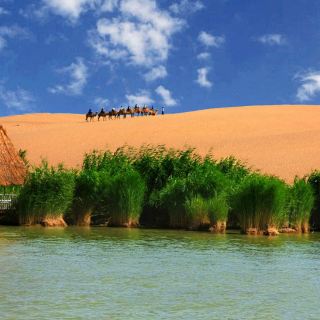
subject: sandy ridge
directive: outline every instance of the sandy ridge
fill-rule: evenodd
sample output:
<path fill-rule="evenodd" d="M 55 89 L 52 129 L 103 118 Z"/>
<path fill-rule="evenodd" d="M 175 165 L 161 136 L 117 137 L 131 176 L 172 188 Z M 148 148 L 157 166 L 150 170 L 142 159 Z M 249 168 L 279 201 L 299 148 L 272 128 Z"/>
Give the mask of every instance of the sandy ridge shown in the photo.
<path fill-rule="evenodd" d="M 81 165 L 83 154 L 94 149 L 103 149 L 107 147 L 114 149 L 125 144 L 136 146 L 144 144 L 164 144 L 171 147 L 181 148 L 187 145 L 195 147 L 202 155 L 210 151 L 218 158 L 233 155 L 255 168 L 267 173 L 278 175 L 288 181 L 292 181 L 295 175 L 303 176 L 316 168 L 320 169 L 320 106 L 259 106 L 210 109 L 192 112 L 153 117 L 136 117 L 132 119 L 105 121 L 86 123 L 83 115 L 73 114 L 33 114 L 5 117 L 0 117 L 0 122 L 6 129 L 16 148 L 27 149 L 29 160 L 33 163 L 39 163 L 43 157 L 51 163 L 56 164 L 63 161 L 68 167 L 77 167 Z"/>

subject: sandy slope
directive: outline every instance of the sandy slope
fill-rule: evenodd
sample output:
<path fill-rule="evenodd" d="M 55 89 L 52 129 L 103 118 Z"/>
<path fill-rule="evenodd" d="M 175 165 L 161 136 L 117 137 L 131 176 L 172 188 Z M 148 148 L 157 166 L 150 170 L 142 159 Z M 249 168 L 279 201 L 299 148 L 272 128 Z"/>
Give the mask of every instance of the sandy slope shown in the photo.
<path fill-rule="evenodd" d="M 278 175 L 291 182 L 295 175 L 301 176 L 308 173 L 313 169 L 320 168 L 320 106 L 256 106 L 205 110 L 179 114 L 154 117 L 136 117 L 132 119 L 85 123 L 83 115 L 59 114 L 35 114 L 0 118 L 0 124 L 3 124 L 16 147 L 27 150 L 29 160 L 34 163 L 38 163 L 43 156 L 51 163 L 63 162 L 69 166 L 80 166 L 84 152 L 108 147 L 113 149 L 126 143 L 135 146 L 143 144 L 160 144 L 180 148 L 186 145 L 196 147 L 200 153 L 204 154 L 211 149 L 214 155 L 218 158 L 233 155 L 261 171 Z"/>

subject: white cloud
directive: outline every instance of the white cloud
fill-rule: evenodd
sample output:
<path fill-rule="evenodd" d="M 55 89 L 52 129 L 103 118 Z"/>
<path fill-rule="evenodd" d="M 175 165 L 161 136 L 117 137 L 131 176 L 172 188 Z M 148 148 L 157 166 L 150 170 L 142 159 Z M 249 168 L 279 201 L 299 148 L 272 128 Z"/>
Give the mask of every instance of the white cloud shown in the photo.
<path fill-rule="evenodd" d="M 28 112 L 32 110 L 34 106 L 35 99 L 34 98 L 30 92 L 20 88 L 17 88 L 17 90 L 8 90 L 2 85 L 0 85 L 0 101 L 9 109 L 13 111 L 24 112 Z"/>
<path fill-rule="evenodd" d="M 4 8 L 2 7 L 0 7 L 0 15 L 6 15 L 10 14 L 10 12 Z"/>
<path fill-rule="evenodd" d="M 273 46 L 274 45 L 282 45 L 286 44 L 286 40 L 284 36 L 280 34 L 267 34 L 263 35 L 257 39 L 260 42 L 264 44 Z"/>
<path fill-rule="evenodd" d="M 75 62 L 68 66 L 58 70 L 56 70 L 60 73 L 64 74 L 68 74 L 70 81 L 63 85 L 57 85 L 51 88 L 49 88 L 49 92 L 56 94 L 61 93 L 69 95 L 81 95 L 84 88 L 87 82 L 88 74 L 88 69 L 83 60 L 83 59 L 78 57 Z"/>
<path fill-rule="evenodd" d="M 201 87 L 210 88 L 212 87 L 212 82 L 210 82 L 207 78 L 208 73 L 210 69 L 205 67 L 197 70 L 198 74 L 198 77 L 196 81 Z"/>
<path fill-rule="evenodd" d="M 181 15 L 187 14 L 191 14 L 203 9 L 204 7 L 202 1 L 196 0 L 197 1 L 186 0 L 182 0 L 179 2 L 173 3 L 169 8 L 173 13 L 178 14 L 183 14 Z"/>
<path fill-rule="evenodd" d="M 19 27 L 18 25 L 13 25 L 11 26 L 1 26 L 0 29 L 0 51 L 7 46 L 8 39 L 15 39 L 13 38 L 22 39 L 26 39 L 31 38 L 31 35 L 27 29 Z"/>
<path fill-rule="evenodd" d="M 137 94 L 130 94 L 126 95 L 126 99 L 127 99 L 129 105 L 131 105 L 131 106 L 136 104 L 141 105 L 146 105 L 151 104 L 155 101 L 150 97 L 150 95 L 149 91 L 144 90 L 140 90 Z"/>
<path fill-rule="evenodd" d="M 155 0 L 123 0 L 119 3 L 117 16 L 112 19 L 103 18 L 98 21 L 96 30 L 89 33 L 89 42 L 98 54 L 112 60 L 123 60 L 135 65 L 151 68 L 155 65 L 166 61 L 171 47 L 171 39 L 174 34 L 180 30 L 183 24 L 182 20 L 174 18 L 167 12 L 158 8 Z"/>
<path fill-rule="evenodd" d="M 109 104 L 110 103 L 109 99 L 100 97 L 96 97 L 94 100 L 94 104 L 98 106 L 99 107 L 103 107 Z"/>
<path fill-rule="evenodd" d="M 43 5 L 40 10 L 43 14 L 47 12 L 51 11 L 56 14 L 65 17 L 74 22 L 80 17 L 80 15 L 90 9 L 94 9 L 101 2 L 96 0 L 42 0 Z"/>
<path fill-rule="evenodd" d="M 26 18 L 35 17 L 42 19 L 47 17 L 51 13 L 66 18 L 68 22 L 75 24 L 81 16 L 89 11 L 94 11 L 99 14 L 107 12 L 112 12 L 118 5 L 120 0 L 40 0 L 40 5 L 32 4 L 29 5 L 25 8 L 19 10 L 19 13 Z"/>
<path fill-rule="evenodd" d="M 224 36 L 214 36 L 204 31 L 201 31 L 199 34 L 198 39 L 202 44 L 208 47 L 212 47 L 211 46 L 219 48 L 217 47 L 220 47 L 225 41 L 225 40 Z"/>
<path fill-rule="evenodd" d="M 151 70 L 144 75 L 145 80 L 150 82 L 159 79 L 165 78 L 167 75 L 167 71 L 165 67 L 163 66 L 158 66 L 151 69 Z"/>
<path fill-rule="evenodd" d="M 208 52 L 203 52 L 197 55 L 197 59 L 202 60 L 207 60 L 211 58 L 211 54 Z"/>
<path fill-rule="evenodd" d="M 101 6 L 100 9 L 102 12 L 111 12 L 118 6 L 119 0 L 105 0 L 101 2 Z"/>
<path fill-rule="evenodd" d="M 316 71 L 318 72 L 311 72 L 307 73 L 302 76 L 297 76 L 300 80 L 302 84 L 300 86 L 297 91 L 296 98 L 301 102 L 308 101 L 315 97 L 319 92 L 320 94 L 320 71 Z"/>
<path fill-rule="evenodd" d="M 178 103 L 177 102 L 172 96 L 171 92 L 169 90 L 162 86 L 160 86 L 155 90 L 158 95 L 161 96 L 162 99 L 164 104 L 167 106 L 174 106 Z"/>

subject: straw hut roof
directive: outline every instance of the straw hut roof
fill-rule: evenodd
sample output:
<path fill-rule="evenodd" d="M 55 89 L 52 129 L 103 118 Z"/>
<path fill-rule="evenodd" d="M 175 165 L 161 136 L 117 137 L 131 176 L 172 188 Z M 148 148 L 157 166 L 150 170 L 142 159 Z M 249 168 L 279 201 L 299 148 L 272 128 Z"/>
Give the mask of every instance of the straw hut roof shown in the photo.
<path fill-rule="evenodd" d="M 19 156 L 14 147 L 5 130 L 1 124 L 0 127 L 0 186 L 4 186 L 19 185 L 23 184 L 26 176 L 27 171 L 25 166 L 22 160 Z"/>

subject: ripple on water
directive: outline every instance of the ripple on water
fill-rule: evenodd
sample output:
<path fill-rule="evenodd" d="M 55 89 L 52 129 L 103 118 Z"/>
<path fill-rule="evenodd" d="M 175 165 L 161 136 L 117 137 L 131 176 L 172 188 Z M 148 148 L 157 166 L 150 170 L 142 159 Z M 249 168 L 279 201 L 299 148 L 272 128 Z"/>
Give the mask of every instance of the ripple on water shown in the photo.
<path fill-rule="evenodd" d="M 318 302 L 320 298 L 319 262 L 320 246 L 320 234 L 314 234 L 306 236 L 250 237 L 234 234 L 220 235 L 192 232 L 135 229 L 85 228 L 50 229 L 40 228 L 0 227 L 0 319 L 196 319 L 318 319 Z"/>

